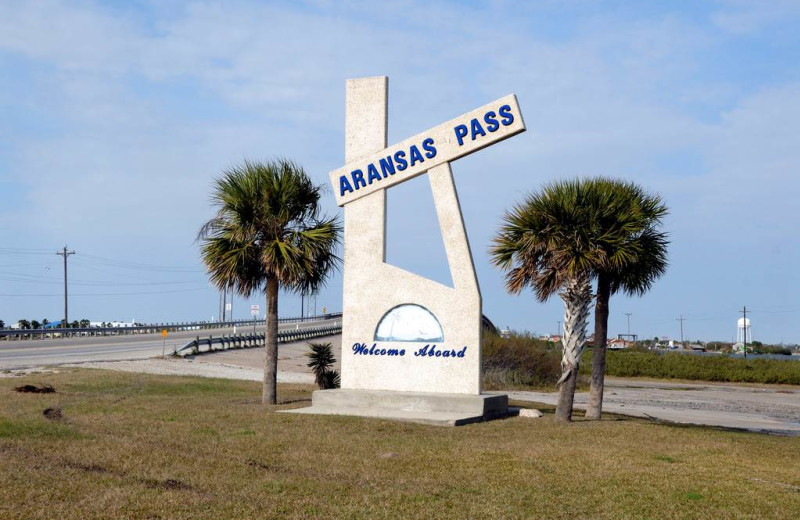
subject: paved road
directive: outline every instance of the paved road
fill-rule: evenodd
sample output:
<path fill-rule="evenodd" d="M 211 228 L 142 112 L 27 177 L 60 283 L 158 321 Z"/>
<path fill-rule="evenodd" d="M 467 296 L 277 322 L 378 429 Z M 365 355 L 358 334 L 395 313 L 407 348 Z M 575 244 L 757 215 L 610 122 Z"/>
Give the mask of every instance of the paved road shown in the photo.
<path fill-rule="evenodd" d="M 175 332 L 168 334 L 165 342 L 160 334 L 145 334 L 37 340 L 11 341 L 0 341 L 0 370 L 18 369 L 37 366 L 98 361 L 108 361 L 150 358 L 162 355 L 162 349 L 169 353 L 197 337 L 219 336 L 233 333 L 233 328 L 222 329 Z M 330 326 L 341 323 L 341 318 L 328 320 L 312 321 L 300 323 L 281 323 L 278 330 L 287 330 Z M 237 332 L 242 333 L 252 332 L 252 326 L 237 327 Z M 257 328 L 257 332 L 263 332 L 264 326 Z"/>

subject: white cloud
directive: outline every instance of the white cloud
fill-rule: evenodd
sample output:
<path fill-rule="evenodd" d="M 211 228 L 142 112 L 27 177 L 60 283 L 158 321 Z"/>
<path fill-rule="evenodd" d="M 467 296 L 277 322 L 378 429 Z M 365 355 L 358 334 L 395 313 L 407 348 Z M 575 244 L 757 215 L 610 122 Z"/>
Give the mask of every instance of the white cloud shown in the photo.
<path fill-rule="evenodd" d="M 16 222 L 26 222 L 30 233 L 48 243 L 79 232 L 98 239 L 91 247 L 101 248 L 109 239 L 124 249 L 125 236 L 160 244 L 158 254 L 169 254 L 170 241 L 181 236 L 178 257 L 196 261 L 190 240 L 210 211 L 207 202 L 210 179 L 238 159 L 288 155 L 302 161 L 320 183 L 342 162 L 344 79 L 381 73 L 390 75 L 390 140 L 396 141 L 512 91 L 518 94 L 529 132 L 453 165 L 488 309 L 499 309 L 513 326 L 524 327 L 531 311 L 504 294 L 500 274 L 489 267 L 486 249 L 502 212 L 523 193 L 557 177 L 602 174 L 631 178 L 664 195 L 673 209 L 676 259 L 694 247 L 711 257 L 714 247 L 738 240 L 740 206 L 770 207 L 770 211 L 750 213 L 744 225 L 753 247 L 767 250 L 782 242 L 795 224 L 792 199 L 797 190 L 799 102 L 797 85 L 758 85 L 754 92 L 721 79 L 699 77 L 714 50 L 724 49 L 726 39 L 704 20 L 678 13 L 621 16 L 541 4 L 495 3 L 480 7 L 449 3 L 325 3 L 196 2 L 135 8 L 50 0 L 0 4 L 0 65 L 4 56 L 23 61 L 37 72 L 24 77 L 29 91 L 18 101 L 52 123 L 52 130 L 39 136 L 21 135 L 12 117 L 0 122 L 0 133 L 11 136 L 9 166 L 0 179 L 27 188 L 25 207 L 0 212 L 2 227 L 12 230 Z M 780 14 L 733 3 L 721 5 L 713 21 L 728 31 L 779 24 L 792 5 L 782 5 Z M 398 203 L 414 207 L 417 195 L 410 189 Z M 570 26 L 555 38 L 549 27 L 552 21 Z M 709 104 L 712 117 L 695 109 Z"/>

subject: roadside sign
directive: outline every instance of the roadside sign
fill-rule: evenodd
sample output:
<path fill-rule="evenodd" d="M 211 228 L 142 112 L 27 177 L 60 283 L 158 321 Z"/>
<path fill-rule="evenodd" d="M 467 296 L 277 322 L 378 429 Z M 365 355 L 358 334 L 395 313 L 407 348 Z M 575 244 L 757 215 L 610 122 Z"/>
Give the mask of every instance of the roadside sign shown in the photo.
<path fill-rule="evenodd" d="M 162 337 L 165 338 L 167 337 L 167 331 L 168 330 L 164 329 L 162 331 Z"/>
<path fill-rule="evenodd" d="M 260 306 L 258 305 L 251 305 L 251 315 L 254 316 L 258 316 L 260 313 Z"/>

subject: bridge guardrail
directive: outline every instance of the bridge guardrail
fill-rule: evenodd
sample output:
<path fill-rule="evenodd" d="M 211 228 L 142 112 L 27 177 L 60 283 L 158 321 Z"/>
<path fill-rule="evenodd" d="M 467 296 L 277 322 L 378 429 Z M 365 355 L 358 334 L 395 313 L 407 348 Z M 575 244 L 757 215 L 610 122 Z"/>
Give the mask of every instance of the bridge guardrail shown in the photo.
<path fill-rule="evenodd" d="M 147 324 L 128 327 L 95 327 L 36 329 L 0 329 L 0 339 L 12 340 L 33 339 L 39 338 L 43 339 L 79 336 L 100 336 L 159 333 L 163 330 L 170 332 L 201 330 L 209 330 L 239 326 L 252 326 L 264 323 L 264 319 L 249 320 L 237 320 L 217 322 L 192 322 Z M 313 321 L 320 321 L 342 317 L 342 312 L 305 317 L 291 317 L 279 318 L 279 323 L 301 323 Z"/>
<path fill-rule="evenodd" d="M 252 334 L 244 334 L 202 338 L 198 337 L 174 351 L 172 355 L 184 356 L 216 351 L 243 348 L 265 347 L 265 333 Z M 343 327 L 340 325 L 282 331 L 278 333 L 278 343 L 285 343 L 328 336 L 341 333 Z M 222 348 L 213 348 L 218 345 Z"/>

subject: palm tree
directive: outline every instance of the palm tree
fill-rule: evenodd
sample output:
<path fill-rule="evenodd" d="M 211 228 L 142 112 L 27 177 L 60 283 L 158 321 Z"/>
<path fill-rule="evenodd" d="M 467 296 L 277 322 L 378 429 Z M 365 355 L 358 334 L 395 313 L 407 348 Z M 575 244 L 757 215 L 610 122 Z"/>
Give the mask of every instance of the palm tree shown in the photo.
<path fill-rule="evenodd" d="M 218 211 L 200 230 L 197 238 L 202 241 L 202 257 L 213 284 L 221 290 L 230 287 L 244 297 L 264 289 L 266 296 L 266 356 L 262 400 L 263 404 L 276 404 L 277 367 L 278 297 L 280 289 L 297 292 L 319 290 L 329 273 L 338 266 L 339 259 L 335 253 L 339 240 L 340 226 L 337 219 L 321 216 L 319 205 L 321 188 L 314 185 L 303 169 L 291 161 L 281 159 L 262 163 L 246 161 L 223 172 L 223 176 L 216 180 L 212 200 Z"/>
<path fill-rule="evenodd" d="M 589 202 L 583 181 L 559 181 L 544 187 L 540 193 L 533 193 L 504 216 L 504 222 L 495 238 L 491 252 L 494 264 L 506 272 L 506 286 L 509 292 L 518 293 L 527 287 L 532 288 L 538 300 L 544 302 L 557 292 L 565 303 L 564 332 L 562 339 L 562 375 L 558 382 L 560 391 L 556 412 L 556 420 L 571 421 L 580 356 L 585 345 L 586 328 L 591 300 L 590 280 L 596 252 L 590 239 L 591 222 L 596 212 Z"/>
<path fill-rule="evenodd" d="M 601 417 L 603 396 L 610 296 L 620 291 L 632 296 L 641 296 L 649 290 L 656 279 L 667 270 L 667 234 L 659 229 L 667 210 L 659 196 L 649 194 L 634 183 L 604 178 L 598 178 L 586 181 L 588 189 L 597 200 L 598 215 L 595 220 L 594 245 L 599 251 L 593 270 L 597 280 L 594 323 L 595 327 L 590 393 L 586 414 L 586 418 L 597 419 Z"/>

